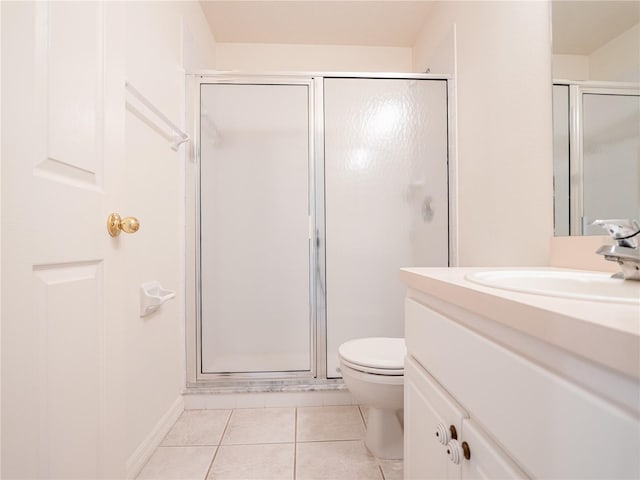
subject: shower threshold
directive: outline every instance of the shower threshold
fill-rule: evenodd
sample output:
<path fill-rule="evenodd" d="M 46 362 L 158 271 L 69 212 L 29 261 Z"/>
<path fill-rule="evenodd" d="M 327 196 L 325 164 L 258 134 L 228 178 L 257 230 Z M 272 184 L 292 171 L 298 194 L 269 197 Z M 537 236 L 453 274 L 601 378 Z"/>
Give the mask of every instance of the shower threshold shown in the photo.
<path fill-rule="evenodd" d="M 241 393 L 258 393 L 279 392 L 284 393 L 334 391 L 347 390 L 342 378 L 328 379 L 304 378 L 250 378 L 246 377 L 244 378 L 227 378 L 201 379 L 194 383 L 187 383 L 184 393 L 189 394 Z"/>

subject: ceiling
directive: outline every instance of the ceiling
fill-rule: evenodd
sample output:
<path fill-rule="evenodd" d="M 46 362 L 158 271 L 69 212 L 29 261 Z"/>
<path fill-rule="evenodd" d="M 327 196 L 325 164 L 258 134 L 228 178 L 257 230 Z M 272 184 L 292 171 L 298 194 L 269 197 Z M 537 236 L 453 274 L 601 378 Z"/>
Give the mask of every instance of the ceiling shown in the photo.
<path fill-rule="evenodd" d="M 413 47 L 419 33 L 436 1 L 345 1 L 323 0 L 289 1 L 248 1 L 242 0 L 228 1 L 202 0 L 201 4 L 216 41 L 226 43 L 266 43 Z M 640 21 L 640 0 L 612 1 L 576 1 L 554 0 L 552 9 L 554 53 L 586 55 Z"/>

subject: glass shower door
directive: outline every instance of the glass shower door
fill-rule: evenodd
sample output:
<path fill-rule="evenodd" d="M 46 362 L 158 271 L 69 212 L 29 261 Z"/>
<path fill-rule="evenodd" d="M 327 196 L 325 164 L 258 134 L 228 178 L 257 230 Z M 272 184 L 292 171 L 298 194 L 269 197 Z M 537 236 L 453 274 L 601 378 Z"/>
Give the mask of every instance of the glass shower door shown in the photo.
<path fill-rule="evenodd" d="M 640 219 L 640 95 L 600 93 L 593 90 L 585 92 L 582 96 L 582 228 L 582 234 L 603 235 L 601 227 L 589 225 L 596 219 L 618 218 Z"/>
<path fill-rule="evenodd" d="M 339 377 L 337 350 L 340 344 L 349 339 L 368 336 L 404 337 L 403 318 L 405 288 L 400 280 L 399 268 L 413 266 L 448 266 L 448 217 L 447 86 L 446 81 L 405 79 L 330 78 L 324 81 L 325 106 L 325 170 L 327 377 Z"/>
<path fill-rule="evenodd" d="M 201 373 L 236 374 L 263 372 L 311 372 L 310 252 L 312 247 L 309 239 L 310 131 L 310 84 L 213 84 L 201 84 L 200 244 L 201 314 Z"/>

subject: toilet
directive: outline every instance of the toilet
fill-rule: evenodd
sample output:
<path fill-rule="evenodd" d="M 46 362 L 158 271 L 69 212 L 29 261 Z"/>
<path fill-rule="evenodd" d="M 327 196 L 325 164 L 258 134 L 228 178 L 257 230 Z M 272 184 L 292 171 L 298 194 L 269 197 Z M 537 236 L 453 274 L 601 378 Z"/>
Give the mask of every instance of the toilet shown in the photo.
<path fill-rule="evenodd" d="M 355 339 L 343 343 L 338 350 L 341 370 L 345 384 L 358 402 L 369 409 L 365 439 L 365 443 L 370 452 L 377 457 L 385 459 L 403 459 L 403 400 L 405 343 L 403 338 L 389 338 L 377 337 Z"/>

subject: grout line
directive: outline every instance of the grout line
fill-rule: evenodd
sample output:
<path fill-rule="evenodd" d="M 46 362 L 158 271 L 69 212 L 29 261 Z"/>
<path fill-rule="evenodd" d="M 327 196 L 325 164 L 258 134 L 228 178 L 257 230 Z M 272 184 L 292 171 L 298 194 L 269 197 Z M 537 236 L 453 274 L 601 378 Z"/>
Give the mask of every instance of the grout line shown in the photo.
<path fill-rule="evenodd" d="M 341 442 L 363 442 L 364 440 L 363 438 L 360 438 L 356 439 L 339 439 L 317 440 L 310 440 L 300 441 L 296 443 L 305 443 L 303 444 L 312 443 L 320 443 Z"/>
<path fill-rule="evenodd" d="M 362 407 L 361 405 L 357 405 L 358 410 L 364 426 L 366 429 L 367 423 L 364 416 L 364 412 L 362 411 Z"/>
<path fill-rule="evenodd" d="M 267 442 L 261 441 L 263 442 L 243 443 L 237 443 L 220 445 L 220 446 L 231 447 L 241 446 L 262 445 L 290 445 L 295 443 L 296 442 L 286 441 L 271 442 Z"/>
<path fill-rule="evenodd" d="M 212 458 L 209 466 L 205 475 L 204 480 L 206 480 L 212 468 L 214 462 L 219 452 L 222 445 L 222 441 L 230 423 L 230 421 L 234 411 L 234 409 L 231 409 L 224 428 L 219 440 L 214 454 Z"/>
<path fill-rule="evenodd" d="M 214 461 L 218 453 L 220 447 L 218 446 L 217 445 L 211 460 L 204 477 L 203 480 L 206 480 L 208 477 L 212 467 Z"/>
<path fill-rule="evenodd" d="M 295 407 L 294 412 L 294 448 L 293 471 L 293 480 L 296 480 L 297 454 L 297 445 L 298 441 L 297 436 L 298 414 L 298 407 Z"/>
<path fill-rule="evenodd" d="M 209 443 L 205 444 L 203 443 L 199 443 L 197 444 L 193 444 L 171 445 L 161 445 L 157 447 L 157 449 L 166 448 L 184 448 L 201 447 L 205 447 L 218 446 L 218 444 L 213 443 Z"/>

